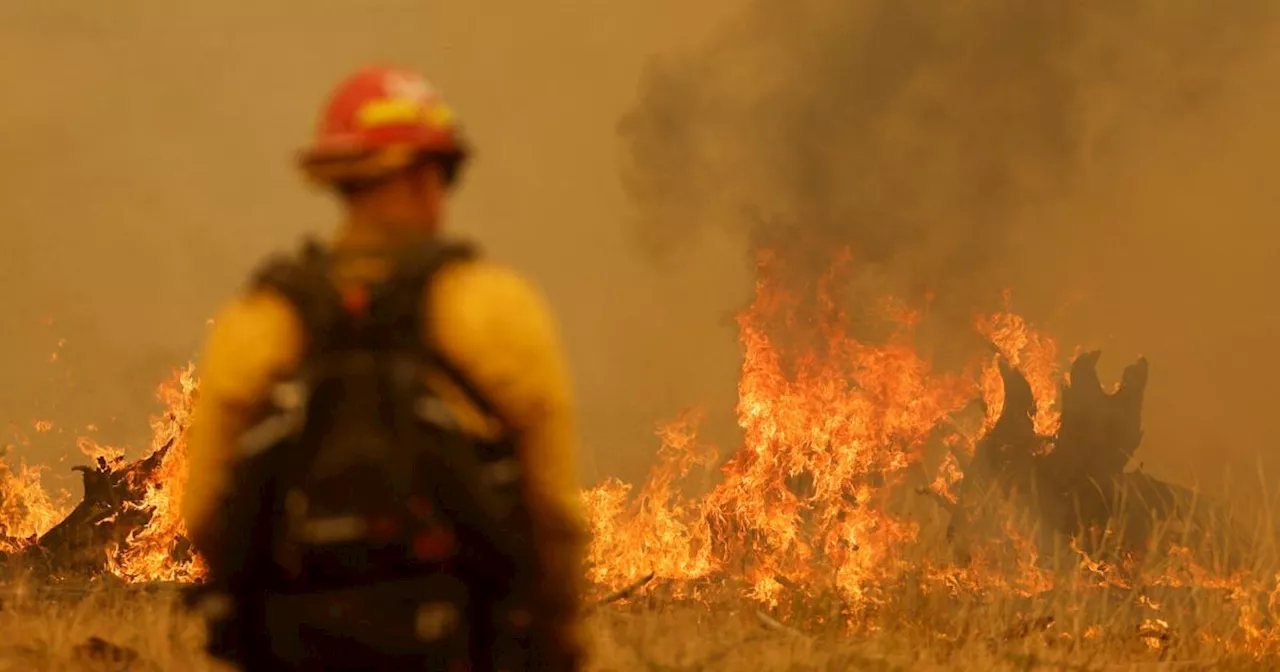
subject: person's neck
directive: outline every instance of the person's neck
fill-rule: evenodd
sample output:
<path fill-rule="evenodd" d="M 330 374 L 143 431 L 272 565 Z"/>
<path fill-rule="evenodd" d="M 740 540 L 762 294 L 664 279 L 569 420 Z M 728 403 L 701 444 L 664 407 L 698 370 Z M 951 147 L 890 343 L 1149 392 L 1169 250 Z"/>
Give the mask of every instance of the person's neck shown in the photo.
<path fill-rule="evenodd" d="M 421 242 L 434 236 L 434 229 L 429 227 L 403 226 L 390 223 L 387 219 L 364 216 L 352 213 L 347 218 L 334 237 L 335 245 L 351 247 L 376 247 Z"/>

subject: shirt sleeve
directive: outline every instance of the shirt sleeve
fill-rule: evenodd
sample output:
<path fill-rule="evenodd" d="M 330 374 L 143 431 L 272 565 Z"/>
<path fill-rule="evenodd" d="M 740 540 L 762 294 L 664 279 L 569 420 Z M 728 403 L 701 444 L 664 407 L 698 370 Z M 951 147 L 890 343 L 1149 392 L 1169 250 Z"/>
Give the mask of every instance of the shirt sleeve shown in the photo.
<path fill-rule="evenodd" d="M 220 311 L 206 340 L 199 363 L 200 381 L 191 424 L 186 434 L 188 477 L 182 499 L 182 511 L 189 536 L 198 548 L 207 542 L 208 522 L 217 515 L 217 503 L 228 483 L 236 440 L 254 421 L 274 383 L 297 363 L 302 336 L 301 329 L 291 308 L 283 298 L 271 292 L 260 292 L 234 299 Z"/>
<path fill-rule="evenodd" d="M 576 430 L 572 396 L 557 327 L 545 299 L 528 281 L 510 269 L 488 262 L 470 262 L 445 268 L 429 290 L 428 335 L 446 357 L 493 406 L 515 433 L 518 452 L 525 471 L 526 501 L 533 519 L 535 539 L 548 584 L 555 585 L 564 613 L 564 636 L 577 638 L 585 536 L 576 461 Z"/>

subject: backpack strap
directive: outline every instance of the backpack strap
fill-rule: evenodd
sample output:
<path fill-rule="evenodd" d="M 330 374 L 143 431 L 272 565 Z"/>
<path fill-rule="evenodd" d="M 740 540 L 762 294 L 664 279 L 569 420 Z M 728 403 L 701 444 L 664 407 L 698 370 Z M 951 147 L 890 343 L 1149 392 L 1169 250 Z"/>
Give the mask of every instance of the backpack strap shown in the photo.
<path fill-rule="evenodd" d="M 422 352 L 425 361 L 451 381 L 478 410 L 494 419 L 503 420 L 494 406 L 454 364 L 422 336 L 424 322 L 432 313 L 428 288 L 438 272 L 451 264 L 469 261 L 479 257 L 475 246 L 467 242 L 447 239 L 434 239 L 423 243 L 400 248 L 393 256 L 393 270 L 387 280 L 373 287 L 368 300 L 368 324 L 386 336 L 385 344 L 392 347 Z M 276 291 L 293 305 L 308 337 L 311 352 L 325 349 L 330 342 L 341 339 L 346 332 L 343 298 L 332 282 L 332 271 L 338 252 L 331 251 L 314 239 L 306 239 L 298 253 L 277 255 L 267 260 L 253 276 L 251 288 Z"/>
<path fill-rule="evenodd" d="M 308 238 L 303 243 L 300 250 L 294 254 L 278 254 L 268 259 L 253 275 L 250 284 L 252 290 L 268 290 L 280 294 L 293 306 L 309 339 L 314 344 L 316 339 L 324 338 L 341 318 L 341 298 L 332 283 L 331 274 L 333 254 L 314 238 Z"/>
<path fill-rule="evenodd" d="M 378 316 L 385 319 L 400 342 L 397 346 L 421 350 L 428 364 L 444 375 L 483 413 L 497 420 L 503 420 L 493 405 L 474 385 L 465 374 L 443 355 L 435 344 L 425 341 L 422 326 L 432 313 L 430 285 L 437 273 L 449 265 L 474 260 L 479 256 L 476 248 L 469 243 L 451 240 L 434 240 L 425 244 L 406 248 L 398 257 L 394 273 L 388 281 L 380 287 L 372 302 L 378 311 L 386 311 Z"/>

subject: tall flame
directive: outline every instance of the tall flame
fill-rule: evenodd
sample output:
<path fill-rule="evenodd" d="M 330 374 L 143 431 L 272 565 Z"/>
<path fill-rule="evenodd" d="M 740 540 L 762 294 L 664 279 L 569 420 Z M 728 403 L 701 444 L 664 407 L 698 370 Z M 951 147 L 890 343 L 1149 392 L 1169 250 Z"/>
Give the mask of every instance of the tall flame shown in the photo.
<path fill-rule="evenodd" d="M 849 336 L 850 317 L 841 307 L 839 289 L 847 253 L 817 283 L 814 298 L 787 292 L 778 280 L 783 265 L 777 256 L 765 253 L 759 260 L 755 298 L 737 320 L 744 352 L 736 413 L 744 444 L 721 466 L 721 482 L 701 497 L 685 498 L 675 486 L 694 465 L 708 463 L 711 452 L 701 447 L 688 416 L 662 429 L 658 464 L 635 500 L 628 500 L 630 486 L 611 480 L 585 493 L 594 538 L 590 554 L 594 580 L 621 588 L 650 573 L 676 581 L 725 575 L 744 582 L 746 595 L 772 604 L 786 584 L 833 590 L 851 605 L 876 602 L 876 586 L 909 568 L 900 551 L 919 534 L 916 522 L 890 514 L 886 502 L 922 458 L 927 442 L 940 436 L 953 443 L 974 441 L 961 436 L 949 418 L 978 397 L 982 389 L 972 377 L 935 371 L 912 344 L 917 313 L 901 306 L 889 305 L 890 336 L 880 345 L 867 344 Z M 1047 347 L 1046 358 L 1052 356 L 1052 340 L 1028 333 L 1025 323 L 1004 314 L 982 319 L 1000 350 L 1016 357 Z M 959 466 L 948 456 L 949 482 L 959 479 Z M 986 363 L 982 381 L 997 373 L 993 361 Z M 784 354 L 778 342 L 801 343 Z M 1052 382 L 1055 370 L 1033 371 Z"/>
<path fill-rule="evenodd" d="M 186 428 L 190 425 L 194 396 L 198 388 L 194 366 L 189 364 L 158 390 L 158 396 L 166 408 L 166 412 L 151 419 L 152 452 L 168 446 L 158 467 L 144 484 L 145 494 L 139 507 L 152 511 L 149 523 L 128 538 L 114 559 L 111 570 L 128 581 L 184 581 L 201 577 L 205 570 L 202 559 L 182 545 L 186 532 L 185 522 L 180 514 L 187 473 Z"/>

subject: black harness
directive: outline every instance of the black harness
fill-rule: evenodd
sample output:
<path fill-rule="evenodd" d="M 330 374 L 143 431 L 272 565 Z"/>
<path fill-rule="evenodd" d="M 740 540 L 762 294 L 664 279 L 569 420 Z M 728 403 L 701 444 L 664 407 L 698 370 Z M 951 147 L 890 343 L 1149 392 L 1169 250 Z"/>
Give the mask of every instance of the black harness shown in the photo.
<path fill-rule="evenodd" d="M 387 281 L 340 292 L 333 276 L 347 257 L 309 241 L 300 254 L 272 259 L 254 278 L 254 289 L 277 292 L 292 304 L 307 334 L 307 350 L 296 375 L 277 386 L 259 422 L 242 436 L 217 548 L 206 550 L 211 581 L 192 592 L 192 602 L 203 606 L 210 624 L 210 652 L 247 670 L 424 669 L 531 669 L 534 561 L 529 522 L 522 503 L 519 465 L 510 436 L 492 442 L 463 433 L 452 414 L 425 382 L 429 370 L 441 375 L 491 419 L 501 421 L 491 403 L 423 337 L 429 285 L 440 268 L 476 257 L 469 245 L 443 242 L 381 252 L 393 261 Z M 346 486 L 340 475 L 355 472 L 371 461 L 380 465 L 389 491 L 346 495 L 407 503 L 375 516 L 326 515 L 323 503 Z M 368 422 L 342 424 L 353 413 Z"/>

